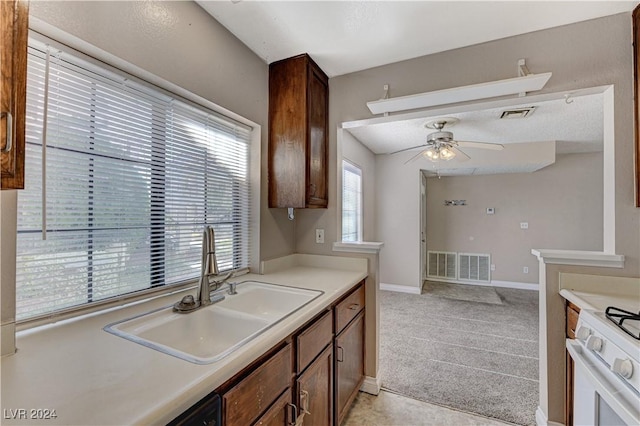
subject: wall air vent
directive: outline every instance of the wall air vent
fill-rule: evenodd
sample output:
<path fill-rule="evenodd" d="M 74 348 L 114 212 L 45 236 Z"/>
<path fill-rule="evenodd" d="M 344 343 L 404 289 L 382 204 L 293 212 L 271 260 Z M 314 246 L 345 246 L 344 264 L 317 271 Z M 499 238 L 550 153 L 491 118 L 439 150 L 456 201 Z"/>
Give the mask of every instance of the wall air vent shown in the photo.
<path fill-rule="evenodd" d="M 428 257 L 428 270 L 427 274 L 428 278 L 453 279 L 457 278 L 456 274 L 457 270 L 456 262 L 457 258 L 457 253 L 453 252 L 446 252 L 428 251 L 427 255 Z"/>
<path fill-rule="evenodd" d="M 529 116 L 534 112 L 536 108 L 534 105 L 530 107 L 526 107 L 507 110 L 503 111 L 499 119 L 518 119 L 525 118 Z"/>
<path fill-rule="evenodd" d="M 490 282 L 490 254 L 458 253 L 458 267 L 459 265 L 458 274 L 459 280 L 463 281 Z"/>

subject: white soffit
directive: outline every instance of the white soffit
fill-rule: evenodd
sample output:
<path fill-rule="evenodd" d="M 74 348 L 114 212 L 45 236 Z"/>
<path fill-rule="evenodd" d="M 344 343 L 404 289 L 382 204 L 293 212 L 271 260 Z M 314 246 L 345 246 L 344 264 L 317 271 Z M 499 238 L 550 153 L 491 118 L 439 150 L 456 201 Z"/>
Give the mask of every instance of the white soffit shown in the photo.
<path fill-rule="evenodd" d="M 633 10 L 638 1 L 234 1 L 217 1 L 197 0 L 198 4 L 265 61 L 269 63 L 305 52 L 309 53 L 325 72 L 331 77 L 444 51 Z"/>
<path fill-rule="evenodd" d="M 552 72 L 538 74 L 531 74 L 526 76 L 446 89 L 417 94 L 367 102 L 367 106 L 373 114 L 402 111 L 476 100 L 541 90 L 550 78 Z"/>

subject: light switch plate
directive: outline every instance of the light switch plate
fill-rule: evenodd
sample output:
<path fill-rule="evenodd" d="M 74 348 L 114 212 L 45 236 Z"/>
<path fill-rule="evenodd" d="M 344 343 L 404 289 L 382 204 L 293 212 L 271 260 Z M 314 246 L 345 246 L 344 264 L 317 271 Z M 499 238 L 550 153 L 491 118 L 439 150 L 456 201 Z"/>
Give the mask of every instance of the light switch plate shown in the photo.
<path fill-rule="evenodd" d="M 324 242 L 324 229 L 316 229 L 315 231 L 316 239 L 316 243 L 321 244 L 325 243 Z"/>

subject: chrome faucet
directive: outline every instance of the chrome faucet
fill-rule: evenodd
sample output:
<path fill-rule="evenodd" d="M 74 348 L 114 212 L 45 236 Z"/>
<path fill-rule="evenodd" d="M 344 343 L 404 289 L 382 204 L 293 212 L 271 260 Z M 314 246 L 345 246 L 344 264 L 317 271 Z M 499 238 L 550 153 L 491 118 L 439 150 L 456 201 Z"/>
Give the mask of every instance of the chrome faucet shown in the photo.
<path fill-rule="evenodd" d="M 221 293 L 214 294 L 214 298 L 211 297 L 211 285 L 215 285 L 214 291 L 233 276 L 233 271 L 220 278 L 215 249 L 215 235 L 213 226 L 206 226 L 203 233 L 202 244 L 201 272 L 198 289 L 197 300 L 191 295 L 184 296 L 181 301 L 174 304 L 173 310 L 180 313 L 186 313 L 222 300 L 226 297 Z"/>
<path fill-rule="evenodd" d="M 215 234 L 212 226 L 206 226 L 203 232 L 202 243 L 202 253 L 201 274 L 199 284 L 198 301 L 200 302 L 200 306 L 203 306 L 211 304 L 210 291 L 210 284 L 209 277 L 218 275 L 219 271 L 215 251 Z"/>

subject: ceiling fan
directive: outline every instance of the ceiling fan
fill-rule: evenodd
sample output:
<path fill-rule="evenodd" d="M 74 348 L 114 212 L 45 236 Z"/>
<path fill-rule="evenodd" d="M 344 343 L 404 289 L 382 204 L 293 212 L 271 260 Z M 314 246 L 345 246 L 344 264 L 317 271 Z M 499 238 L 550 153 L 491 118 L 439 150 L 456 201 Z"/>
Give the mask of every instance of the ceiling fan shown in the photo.
<path fill-rule="evenodd" d="M 466 141 L 456 141 L 452 132 L 443 130 L 446 125 L 451 126 L 460 121 L 456 118 L 450 117 L 446 117 L 431 121 L 425 124 L 425 128 L 437 130 L 427 135 L 426 143 L 389 153 L 391 155 L 415 149 L 421 147 L 425 148 L 404 163 L 406 164 L 416 160 L 422 156 L 433 162 L 444 161 L 448 161 L 460 154 L 460 161 L 466 161 L 471 158 L 459 148 L 464 147 L 497 150 L 501 150 L 504 148 L 503 144 Z"/>

